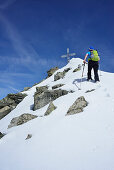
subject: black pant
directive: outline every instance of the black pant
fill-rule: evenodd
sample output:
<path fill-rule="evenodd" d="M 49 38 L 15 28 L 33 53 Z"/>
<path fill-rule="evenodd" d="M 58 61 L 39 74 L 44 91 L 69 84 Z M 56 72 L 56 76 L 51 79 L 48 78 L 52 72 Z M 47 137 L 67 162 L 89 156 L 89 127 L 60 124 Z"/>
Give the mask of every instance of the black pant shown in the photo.
<path fill-rule="evenodd" d="M 92 67 L 94 71 L 94 75 L 95 81 L 99 81 L 98 70 L 99 66 L 98 61 L 95 61 L 89 60 L 88 65 L 88 80 L 91 79 L 92 79 L 91 77 L 91 73 Z"/>

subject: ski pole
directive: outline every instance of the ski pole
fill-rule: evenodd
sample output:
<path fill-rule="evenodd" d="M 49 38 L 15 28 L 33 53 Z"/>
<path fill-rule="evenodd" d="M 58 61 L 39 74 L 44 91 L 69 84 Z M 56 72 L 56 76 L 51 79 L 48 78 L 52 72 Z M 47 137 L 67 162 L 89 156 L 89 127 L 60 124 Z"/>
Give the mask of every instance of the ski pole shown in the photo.
<path fill-rule="evenodd" d="M 85 62 L 83 65 L 82 77 L 83 79 L 84 70 L 85 66 Z"/>
<path fill-rule="evenodd" d="M 81 76 L 80 88 L 81 90 L 81 85 L 84 72 L 85 64 L 84 62 L 83 66 L 82 77 Z"/>
<path fill-rule="evenodd" d="M 81 89 L 82 77 L 83 79 L 84 72 L 85 64 L 88 64 L 88 62 L 84 62 L 83 67 L 82 75 L 80 85 L 80 89 Z"/>

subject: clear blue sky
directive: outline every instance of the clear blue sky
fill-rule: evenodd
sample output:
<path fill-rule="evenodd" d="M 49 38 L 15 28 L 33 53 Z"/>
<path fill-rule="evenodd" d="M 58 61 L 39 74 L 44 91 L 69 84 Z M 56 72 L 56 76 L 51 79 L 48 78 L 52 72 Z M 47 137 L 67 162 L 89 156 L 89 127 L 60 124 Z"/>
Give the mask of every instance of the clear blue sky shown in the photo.
<path fill-rule="evenodd" d="M 66 53 L 66 49 L 69 47 L 71 52 L 76 52 L 78 57 L 83 59 L 86 52 L 89 46 L 94 46 L 98 51 L 100 55 L 101 59 L 101 69 L 110 72 L 114 72 L 114 59 L 113 55 L 114 33 L 114 24 L 113 20 L 114 16 L 114 0 L 0 0 L 0 99 L 7 95 L 7 93 L 15 93 L 19 90 L 23 90 L 23 87 L 30 86 L 46 77 L 46 71 L 52 67 L 57 66 L 62 67 L 67 63 L 65 59 L 61 59 L 60 56 Z"/>

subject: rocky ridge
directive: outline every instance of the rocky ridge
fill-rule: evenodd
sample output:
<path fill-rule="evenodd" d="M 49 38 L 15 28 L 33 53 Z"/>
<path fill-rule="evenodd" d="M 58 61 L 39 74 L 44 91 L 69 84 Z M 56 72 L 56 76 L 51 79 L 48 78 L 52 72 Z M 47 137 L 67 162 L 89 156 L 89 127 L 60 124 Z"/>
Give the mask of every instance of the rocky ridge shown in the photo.
<path fill-rule="evenodd" d="M 44 90 L 41 94 L 35 93 L 34 98 L 34 110 L 40 109 L 41 108 L 53 101 L 60 97 L 65 95 L 69 93 L 68 92 L 67 90 L 60 90 L 62 89 L 56 90 L 46 90 L 48 89 Z"/>
<path fill-rule="evenodd" d="M 65 68 L 63 72 L 57 72 L 54 76 L 54 81 L 56 81 L 60 79 L 63 79 L 64 78 L 66 74 L 71 68 L 66 68 L 66 70 Z"/>
<path fill-rule="evenodd" d="M 1 100 L 0 101 L 0 119 L 1 119 L 11 112 L 12 110 L 16 108 L 16 107 L 27 95 L 26 94 L 18 93 L 16 94 L 9 94 L 4 98 Z"/>
<path fill-rule="evenodd" d="M 50 115 L 50 114 L 58 107 L 54 106 L 53 101 L 60 97 L 69 94 L 67 93 L 71 93 L 75 92 L 73 90 L 67 91 L 68 90 L 56 89 L 66 85 L 64 84 L 57 84 L 53 86 L 52 85 L 52 90 L 49 90 L 49 86 L 48 85 L 36 87 L 36 91 L 34 94 L 34 105 L 33 109 L 34 111 L 43 107 L 49 104 L 49 105 L 45 113 L 44 112 L 44 116 Z M 0 101 L 0 118 L 2 118 L 12 111 L 26 96 L 26 94 L 20 93 L 16 94 L 8 94 L 8 96 Z M 85 107 L 89 104 L 88 103 L 83 96 L 82 96 L 77 99 L 76 100 L 72 106 L 68 109 L 67 114 L 68 115 L 76 114 L 77 113 L 82 112 L 84 107 Z M 13 127 L 14 126 L 22 125 L 24 123 L 28 122 L 28 121 L 38 117 L 38 116 L 27 113 L 25 113 L 21 115 L 12 119 L 8 127 L 9 128 Z M 71 68 L 67 68 L 62 72 L 57 72 L 54 76 L 54 81 L 56 81 L 60 79 L 63 79 L 69 70 L 71 70 Z M 53 75 L 58 69 L 58 67 L 56 67 L 51 69 L 46 73 L 48 73 L 48 77 L 47 78 Z M 81 66 L 79 64 L 78 67 L 72 72 L 76 72 L 80 70 L 81 68 Z M 24 90 L 25 91 L 29 90 L 31 88 L 29 87 L 25 87 Z M 38 83 L 37 84 L 38 86 Z"/>
<path fill-rule="evenodd" d="M 54 74 L 59 68 L 57 67 L 53 67 L 55 68 L 52 68 L 48 71 L 47 72 L 48 76 L 46 77 L 48 78 Z"/>

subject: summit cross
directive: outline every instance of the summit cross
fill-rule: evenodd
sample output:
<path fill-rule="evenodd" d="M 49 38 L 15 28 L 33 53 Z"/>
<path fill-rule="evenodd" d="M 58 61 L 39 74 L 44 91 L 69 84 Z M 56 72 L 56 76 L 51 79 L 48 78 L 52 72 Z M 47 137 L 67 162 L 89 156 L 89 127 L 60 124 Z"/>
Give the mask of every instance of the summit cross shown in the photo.
<path fill-rule="evenodd" d="M 67 58 L 68 64 L 70 60 L 70 56 L 75 56 L 77 54 L 75 53 L 71 53 L 70 55 L 69 50 L 69 48 L 67 48 L 67 54 L 66 55 L 62 55 L 61 58 Z"/>

